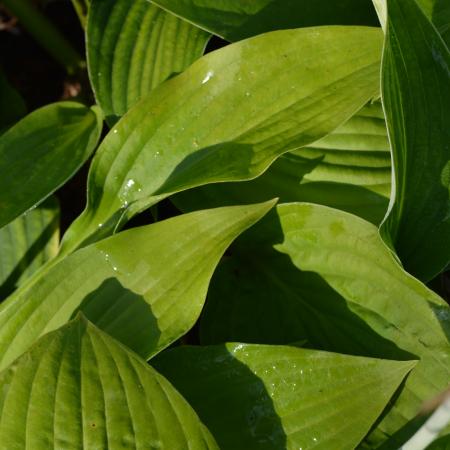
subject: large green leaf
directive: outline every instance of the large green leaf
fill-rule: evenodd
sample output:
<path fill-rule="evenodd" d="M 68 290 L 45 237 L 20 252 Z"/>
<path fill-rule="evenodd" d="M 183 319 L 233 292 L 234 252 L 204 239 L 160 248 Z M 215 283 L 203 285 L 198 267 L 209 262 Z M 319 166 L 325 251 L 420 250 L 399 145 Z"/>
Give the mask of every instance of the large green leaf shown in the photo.
<path fill-rule="evenodd" d="M 43 200 L 70 178 L 92 153 L 99 139 L 102 127 L 102 119 L 96 107 L 89 108 L 74 102 L 60 102 L 43 107 L 29 114 L 0 137 L 0 218 L 0 228 Z"/>
<path fill-rule="evenodd" d="M 394 162 L 395 188 L 389 211 L 389 215 L 382 228 L 383 236 L 395 249 L 406 269 L 423 280 L 428 280 L 441 271 L 450 260 L 450 190 L 450 53 L 434 27 L 427 19 L 414 0 L 391 0 L 388 4 L 388 20 L 383 63 L 382 92 Z"/>
<path fill-rule="evenodd" d="M 108 234 L 131 216 L 175 192 L 213 182 L 246 180 L 257 177 L 282 153 L 307 145 L 326 135 L 351 117 L 371 98 L 378 95 L 379 83 L 380 30 L 360 27 L 323 27 L 273 32 L 228 46 L 201 58 L 182 74 L 165 82 L 128 112 L 104 140 L 92 164 L 89 180 L 87 209 L 66 234 L 62 251 L 67 253 L 86 242 Z"/>
<path fill-rule="evenodd" d="M 256 205 L 221 208 L 184 215 L 150 225 L 129 230 L 75 252 L 55 265 L 33 283 L 19 290 L 0 306 L 0 367 L 5 367 L 32 344 L 41 335 L 64 324 L 79 310 L 101 328 L 144 357 L 150 357 L 186 333 L 195 323 L 202 309 L 211 276 L 222 255 L 231 242 L 244 230 L 261 218 L 274 205 L 273 201 Z"/>
<path fill-rule="evenodd" d="M 87 30 L 87 55 L 90 78 L 96 98 L 109 122 L 113 123 L 153 88 L 175 73 L 181 72 L 202 54 L 210 34 L 165 11 L 146 0 L 91 0 Z"/>
<path fill-rule="evenodd" d="M 0 440 L 2 448 L 27 450 L 96 449 L 122 450 L 127 449 L 218 449 L 214 439 L 189 405 L 164 377 L 160 375 L 136 355 L 81 317 L 63 327 L 43 337 L 26 353 L 0 374 Z"/>
<path fill-rule="evenodd" d="M 154 0 L 154 3 L 183 18 L 213 33 L 231 41 L 235 41 L 270 31 L 324 25 L 377 25 L 376 15 L 370 0 L 272 0 L 254 0 L 250 1 L 232 0 Z"/>
<path fill-rule="evenodd" d="M 402 380 L 416 363 L 411 361 L 401 362 L 371 359 L 288 347 L 241 344 L 227 344 L 222 346 L 204 347 L 181 347 L 162 353 L 152 363 L 186 398 L 215 437 L 222 450 L 262 450 L 298 449 L 353 450 L 366 434 L 384 408 Z"/>
<path fill-rule="evenodd" d="M 185 212 L 202 208 L 236 204 L 244 202 L 253 203 L 277 197 L 283 202 L 304 201 L 322 204 L 351 212 L 379 225 L 387 210 L 390 187 L 390 154 L 384 117 L 380 101 L 366 106 L 348 121 L 328 136 L 304 148 L 283 155 L 262 175 L 254 180 L 244 183 L 219 183 L 201 187 L 175 195 L 172 201 Z"/>
<path fill-rule="evenodd" d="M 13 289 L 27 278 L 46 262 L 57 255 L 59 244 L 59 205 L 55 197 L 51 197 L 42 204 L 19 217 L 4 227 L 0 229 L 0 299 L 6 297 Z"/>
<path fill-rule="evenodd" d="M 202 331 L 203 342 L 216 342 L 229 339 L 243 339 L 259 342 L 281 343 L 306 339 L 308 346 L 338 352 L 395 359 L 420 358 L 420 362 L 409 378 L 393 409 L 380 425 L 380 430 L 389 435 L 395 432 L 417 413 L 423 401 L 433 397 L 447 387 L 450 376 L 450 308 L 442 299 L 403 270 L 383 242 L 375 226 L 355 216 L 323 206 L 307 204 L 287 204 L 278 206 L 277 211 L 241 239 L 238 246 L 231 250 L 232 256 L 218 272 L 212 284 Z"/>
<path fill-rule="evenodd" d="M 430 19 L 437 28 L 446 44 L 450 47 L 450 3 L 446 0 L 416 0 L 421 7 L 426 16 Z M 384 29 L 386 27 L 387 13 L 387 9 L 386 0 L 373 0 L 376 9 L 381 23 Z"/>
<path fill-rule="evenodd" d="M 26 106 L 21 96 L 9 83 L 4 73 L 0 70 L 0 134 L 9 126 L 26 114 Z"/>

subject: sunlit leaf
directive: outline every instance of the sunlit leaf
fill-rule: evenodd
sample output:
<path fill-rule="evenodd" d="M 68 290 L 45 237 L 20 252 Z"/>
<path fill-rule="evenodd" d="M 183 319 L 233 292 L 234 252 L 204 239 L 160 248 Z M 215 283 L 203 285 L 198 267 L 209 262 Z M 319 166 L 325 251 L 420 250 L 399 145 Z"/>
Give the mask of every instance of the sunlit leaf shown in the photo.
<path fill-rule="evenodd" d="M 91 0 L 87 29 L 87 45 L 88 64 L 91 82 L 97 100 L 109 122 L 113 123 L 153 88 L 172 75 L 181 72 L 195 60 L 202 55 L 207 41 L 211 35 L 187 22 L 172 15 L 146 0 Z"/>
<path fill-rule="evenodd" d="M 328 136 L 304 148 L 283 155 L 262 175 L 254 180 L 243 183 L 219 183 L 201 187 L 175 195 L 172 199 L 178 207 L 185 211 L 235 204 L 244 202 L 253 203 L 276 197 L 282 202 L 304 201 L 322 204 L 351 212 L 377 224 L 381 222 L 387 210 L 390 187 L 390 155 L 386 129 L 381 104 L 377 103 L 366 106 L 347 122 Z"/>
<path fill-rule="evenodd" d="M 57 255 L 59 243 L 59 206 L 56 198 L 51 197 L 42 204 L 19 217 L 12 222 L 0 229 L 0 298 L 4 298 L 16 287 L 49 260 Z"/>
<path fill-rule="evenodd" d="M 277 214 L 272 214 L 239 240 L 231 250 L 231 258 L 222 264 L 213 280 L 202 325 L 202 342 L 207 343 L 228 340 L 246 340 L 252 342 L 281 343 L 306 339 L 309 347 L 344 353 L 394 359 L 420 358 L 420 362 L 410 376 L 394 407 L 379 426 L 384 435 L 391 435 L 417 414 L 423 402 L 438 394 L 447 387 L 450 376 L 450 308 L 442 299 L 403 270 L 383 242 L 375 226 L 353 215 L 326 207 L 309 204 L 285 204 L 277 207 Z"/>
<path fill-rule="evenodd" d="M 31 113 L 0 136 L 0 228 L 43 200 L 63 184 L 76 172 L 92 153 L 99 139 L 102 127 L 102 120 L 97 107 L 89 108 L 74 102 L 60 102 L 43 107 Z"/>
<path fill-rule="evenodd" d="M 297 449 L 344 450 L 355 449 L 388 402 L 402 380 L 416 363 L 411 361 L 401 362 L 371 359 L 289 347 L 240 344 L 227 344 L 222 346 L 204 347 L 181 347 L 161 353 L 152 363 L 186 398 L 215 437 L 222 450 L 264 450 Z"/>
<path fill-rule="evenodd" d="M 87 209 L 66 234 L 62 252 L 66 254 L 83 244 L 109 234 L 134 214 L 147 208 L 172 193 L 213 182 L 246 180 L 258 176 L 282 153 L 310 144 L 329 133 L 348 119 L 373 97 L 378 95 L 381 30 L 360 27 L 321 27 L 269 33 L 228 46 L 201 58 L 182 74 L 164 83 L 128 112 L 104 140 L 93 162 L 89 178 Z"/>
<path fill-rule="evenodd" d="M 173 342 L 187 332 L 195 323 L 202 309 L 211 276 L 224 251 L 239 234 L 260 219 L 273 205 L 274 201 L 263 204 L 223 208 L 197 212 L 176 217 L 150 225 L 129 230 L 75 252 L 49 269 L 44 276 L 18 290 L 0 306 L 0 367 L 4 368 L 27 349 L 41 335 L 64 324 L 80 310 L 99 327 L 144 357 L 148 358 Z"/>
<path fill-rule="evenodd" d="M 136 355 L 84 319 L 78 319 L 57 330 L 44 336 L 26 353 L 0 374 L 0 441 L 5 449 L 31 449 L 35 450 L 64 449 L 102 449 L 117 450 L 142 448 L 218 450 L 213 438 L 188 404 L 166 379 L 160 375 Z"/>

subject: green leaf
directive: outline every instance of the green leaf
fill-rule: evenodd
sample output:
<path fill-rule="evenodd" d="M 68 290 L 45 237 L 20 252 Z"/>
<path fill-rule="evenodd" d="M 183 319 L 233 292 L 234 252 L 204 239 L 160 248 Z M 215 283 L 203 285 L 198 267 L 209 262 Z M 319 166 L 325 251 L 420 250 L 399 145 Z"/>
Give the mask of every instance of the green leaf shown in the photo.
<path fill-rule="evenodd" d="M 4 227 L 0 229 L 0 298 L 4 298 L 33 273 L 57 254 L 59 245 L 59 205 L 56 197 L 51 197 L 38 207 L 27 212 Z"/>
<path fill-rule="evenodd" d="M 161 353 L 152 363 L 162 374 L 166 376 L 190 403 L 214 436 L 222 450 L 272 450 L 305 448 L 343 450 L 354 449 L 362 439 L 388 402 L 402 380 L 416 363 L 411 361 L 401 362 L 371 359 L 288 347 L 241 344 L 227 344 L 222 346 L 204 347 L 181 347 Z"/>
<path fill-rule="evenodd" d="M 102 127 L 102 119 L 96 107 L 89 108 L 74 102 L 60 102 L 43 107 L 33 112 L 0 136 L 0 214 L 0 228 L 42 201 L 63 184 L 76 172 L 92 153 L 99 139 Z"/>
<path fill-rule="evenodd" d="M 203 342 L 218 342 L 222 339 L 244 339 L 274 343 L 279 343 L 307 339 L 307 346 L 336 352 L 394 359 L 420 358 L 420 362 L 413 371 L 394 407 L 380 424 L 380 430 L 386 435 L 391 435 L 417 414 L 422 402 L 438 394 L 447 387 L 450 376 L 450 308 L 442 299 L 403 270 L 383 242 L 375 226 L 355 216 L 323 206 L 308 204 L 285 204 L 277 207 L 277 211 L 240 239 L 238 245 L 231 249 L 232 260 L 218 271 L 219 281 L 214 278 L 202 327 Z"/>
<path fill-rule="evenodd" d="M 0 306 L 0 367 L 4 368 L 43 334 L 64 324 L 79 310 L 98 326 L 147 359 L 183 335 L 194 325 L 202 309 L 211 276 L 224 251 L 239 234 L 260 219 L 274 205 L 273 201 L 263 204 L 213 209 L 175 217 L 165 221 L 123 232 L 73 253 L 48 270 L 45 276 L 19 290 Z"/>
<path fill-rule="evenodd" d="M 202 30 L 172 15 L 146 0 L 91 0 L 87 30 L 87 56 L 90 79 L 98 103 L 101 107 L 109 123 L 114 123 L 138 101 L 155 87 L 174 74 L 182 71 L 202 55 L 210 35 Z"/>
<path fill-rule="evenodd" d="M 9 83 L 4 73 L 0 69 L 0 134 L 7 128 L 26 114 L 26 106 L 23 99 L 20 95 Z"/>
<path fill-rule="evenodd" d="M 308 0 L 255 0 L 244 2 L 233 0 L 223 0 L 219 2 L 215 0 L 154 0 L 154 3 L 183 18 L 209 31 L 230 41 L 236 41 L 270 31 L 306 27 L 326 25 L 378 25 L 375 13 L 370 0 L 316 0 L 312 2 Z"/>
<path fill-rule="evenodd" d="M 449 86 L 450 74 L 450 53 L 434 27 L 427 19 L 414 0 L 390 0 L 388 12 L 389 16 L 383 62 L 382 92 L 394 162 L 395 190 L 389 211 L 389 215 L 382 228 L 383 237 L 397 252 L 407 271 L 427 282 L 444 268 L 450 260 L 450 92 Z"/>
<path fill-rule="evenodd" d="M 110 233 L 135 214 L 176 192 L 212 182 L 247 180 L 258 176 L 282 153 L 307 145 L 326 135 L 351 117 L 371 98 L 379 94 L 379 60 L 381 31 L 362 27 L 322 27 L 269 33 L 228 46 L 201 58 L 182 74 L 165 82 L 128 112 L 104 140 L 92 164 L 88 185 L 88 204 L 86 210 L 68 231 L 63 242 L 63 254 Z"/>
<path fill-rule="evenodd" d="M 198 188 L 175 195 L 172 199 L 179 208 L 185 211 L 235 204 L 244 202 L 253 203 L 279 197 L 281 203 L 288 202 L 303 201 L 317 203 L 345 210 L 360 216 L 379 225 L 387 210 L 390 187 L 390 155 L 386 129 L 381 104 L 377 102 L 366 106 L 342 126 L 326 137 L 304 148 L 283 155 L 275 161 L 264 174 L 254 180 L 244 183 L 219 183 Z"/>
<path fill-rule="evenodd" d="M 450 3 L 446 0 L 416 0 L 429 20 L 431 20 L 440 33 L 445 43 L 450 47 Z M 386 0 L 372 0 L 377 10 L 381 24 L 385 29 L 387 14 L 387 9 Z"/>
<path fill-rule="evenodd" d="M 133 353 L 84 319 L 80 317 L 74 321 L 42 338 L 26 353 L 0 374 L 0 409 L 3 413 L 0 419 L 0 438 L 3 448 L 43 450 L 55 449 L 107 449 L 111 450 L 160 448 L 169 449 L 219 449 L 211 435 L 188 404 L 168 381 Z"/>
<path fill-rule="evenodd" d="M 88 13 L 90 4 L 90 0 L 71 0 L 74 8 L 79 18 L 81 24 L 84 29 L 86 26 Z"/>

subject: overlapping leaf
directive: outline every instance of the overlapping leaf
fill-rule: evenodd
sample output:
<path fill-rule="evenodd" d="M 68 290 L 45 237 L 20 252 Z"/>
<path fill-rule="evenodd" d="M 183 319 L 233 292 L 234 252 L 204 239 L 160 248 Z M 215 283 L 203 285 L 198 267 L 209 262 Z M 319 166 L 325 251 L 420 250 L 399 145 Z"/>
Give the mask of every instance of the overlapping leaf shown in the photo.
<path fill-rule="evenodd" d="M 254 203 L 279 196 L 280 202 L 305 201 L 322 204 L 352 212 L 376 224 L 380 224 L 387 210 L 390 187 L 390 161 L 389 144 L 381 104 L 377 102 L 366 106 L 342 126 L 326 137 L 304 148 L 283 155 L 262 175 L 254 180 L 243 183 L 220 183 L 201 187 L 175 195 L 172 200 L 184 211 L 190 211 L 202 208 L 236 204 L 240 202 Z"/>
<path fill-rule="evenodd" d="M 106 235 L 134 214 L 175 192 L 213 182 L 246 180 L 258 176 L 282 153 L 307 145 L 324 136 L 347 120 L 378 92 L 379 60 L 381 31 L 362 27 L 322 27 L 307 29 L 273 32 L 231 45 L 203 57 L 179 76 L 165 82 L 131 110 L 106 137 L 93 162 L 89 178 L 88 203 L 86 210 L 69 230 L 63 243 L 63 255 L 84 243 Z"/>
<path fill-rule="evenodd" d="M 96 107 L 89 108 L 74 102 L 60 102 L 37 109 L 0 136 L 0 228 L 43 200 L 70 178 L 92 153 L 100 136 L 102 125 L 102 119 Z"/>
<path fill-rule="evenodd" d="M 262 204 L 238 207 L 221 208 L 184 215 L 143 227 L 131 229 L 78 251 L 56 264 L 35 282 L 19 290 L 0 306 L 0 366 L 5 367 L 28 348 L 41 335 L 64 324 L 79 310 L 98 326 L 144 357 L 149 357 L 168 345 L 188 331 L 196 321 L 202 308 L 211 276 L 221 256 L 233 239 L 263 216 L 273 205 L 273 201 Z"/>
<path fill-rule="evenodd" d="M 213 438 L 188 404 L 169 382 L 133 353 L 81 317 L 59 329 L 48 334 L 0 375 L 0 441 L 3 448 L 14 449 L 53 450 L 66 449 L 106 449 L 115 450 L 147 448 L 219 450 Z"/>
<path fill-rule="evenodd" d="M 325 25 L 377 25 L 375 13 L 370 0 L 316 0 L 312 2 L 308 0 L 255 0 L 244 2 L 237 0 L 201 0 L 154 0 L 155 3 L 173 13 L 219 36 L 231 41 L 236 41 L 270 31 L 282 29 L 289 29 Z"/>
<path fill-rule="evenodd" d="M 394 162 L 395 187 L 388 217 L 382 228 L 384 238 L 394 247 L 407 270 L 424 280 L 429 280 L 443 269 L 450 260 L 450 192 L 450 94 L 450 53 L 434 27 L 427 19 L 414 0 L 393 0 L 388 3 L 388 21 L 383 63 L 383 79 L 382 83 L 383 99 Z"/>
<path fill-rule="evenodd" d="M 82 26 L 85 27 L 87 22 L 87 18 L 90 4 L 90 0 L 71 0 L 74 8 L 80 20 Z"/>
<path fill-rule="evenodd" d="M 87 29 L 87 46 L 88 64 L 91 82 L 97 100 L 109 122 L 113 123 L 141 98 L 153 88 L 175 73 L 181 72 L 202 54 L 210 34 L 165 11 L 146 0 L 91 0 Z"/>
<path fill-rule="evenodd" d="M 0 299 L 4 298 L 17 286 L 27 278 L 46 262 L 57 255 L 59 243 L 59 206 L 56 198 L 50 197 L 47 201 L 19 217 L 4 227 L 0 229 Z"/>
<path fill-rule="evenodd" d="M 450 46 L 450 3 L 446 0 L 416 0 L 417 4 L 421 7 L 422 11 L 435 26 L 440 33 L 447 46 Z M 373 0 L 376 9 L 381 23 L 384 29 L 386 27 L 387 15 L 387 7 L 386 0 Z"/>
<path fill-rule="evenodd" d="M 202 332 L 204 342 L 217 342 L 228 339 L 241 339 L 277 343 L 306 339 L 309 346 L 338 352 L 398 359 L 417 357 L 420 361 L 408 380 L 393 409 L 380 425 L 380 429 L 389 436 L 416 414 L 424 400 L 431 398 L 447 387 L 450 374 L 450 309 L 444 301 L 402 269 L 381 240 L 376 227 L 356 217 L 340 211 L 317 205 L 303 204 L 287 204 L 278 206 L 277 212 L 241 240 L 239 249 L 235 247 L 232 259 L 218 274 L 219 278 L 213 281 Z"/>
<path fill-rule="evenodd" d="M 213 434 L 222 450 L 272 450 L 304 448 L 346 450 L 355 448 L 384 408 L 404 377 L 416 363 L 379 360 L 288 347 L 241 344 L 227 344 L 222 346 L 204 347 L 181 347 L 162 353 L 152 363 L 187 399 Z"/>

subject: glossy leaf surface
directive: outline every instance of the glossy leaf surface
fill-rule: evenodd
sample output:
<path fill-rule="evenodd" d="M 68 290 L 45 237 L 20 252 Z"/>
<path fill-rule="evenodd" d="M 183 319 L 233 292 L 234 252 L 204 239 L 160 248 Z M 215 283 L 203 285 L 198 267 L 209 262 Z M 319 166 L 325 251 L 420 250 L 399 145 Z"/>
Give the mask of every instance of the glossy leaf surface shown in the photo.
<path fill-rule="evenodd" d="M 362 27 L 323 27 L 298 30 L 273 32 L 231 45 L 209 54 L 197 61 L 181 75 L 165 82 L 139 103 L 119 122 L 104 140 L 92 164 L 89 180 L 87 209 L 66 234 L 62 253 L 67 253 L 86 242 L 106 235 L 137 212 L 147 208 L 172 193 L 208 183 L 251 179 L 260 174 L 282 153 L 310 144 L 327 134 L 347 120 L 378 92 L 381 31 Z"/>
<path fill-rule="evenodd" d="M 188 404 L 166 379 L 160 375 L 136 355 L 84 319 L 79 318 L 65 326 L 43 337 L 26 353 L 0 374 L 0 436 L 2 448 L 27 450 L 92 449 L 105 449 L 116 450 L 146 448 L 186 449 L 193 448 L 201 450 L 218 449 L 211 435 Z"/>
<path fill-rule="evenodd" d="M 347 450 L 357 446 L 390 399 L 404 377 L 416 363 L 409 361 L 401 362 L 380 360 L 335 354 L 292 347 L 239 344 L 227 344 L 222 346 L 202 347 L 181 347 L 162 353 L 152 362 L 161 373 L 166 376 L 190 403 L 213 434 L 222 450 L 272 450 L 305 448 Z"/>
<path fill-rule="evenodd" d="M 218 278 L 213 279 L 202 328 L 203 343 L 234 339 L 272 343 L 285 343 L 306 339 L 308 346 L 337 352 L 397 359 L 421 358 L 410 376 L 393 409 L 380 425 L 380 429 L 387 435 L 394 433 L 418 412 L 422 401 L 433 397 L 446 388 L 450 377 L 450 308 L 442 299 L 403 270 L 383 243 L 376 227 L 357 217 L 334 209 L 312 204 L 285 204 L 277 207 L 277 214 L 273 214 L 243 237 L 231 251 L 232 257 L 217 272 Z"/>
<path fill-rule="evenodd" d="M 0 229 L 0 299 L 6 298 L 6 296 L 40 267 L 57 254 L 59 245 L 59 206 L 56 198 L 51 197 L 42 204 L 19 217 L 12 222 Z"/>
<path fill-rule="evenodd" d="M 29 209 L 42 201 L 63 184 L 76 172 L 92 153 L 99 139 L 102 126 L 102 119 L 96 107 L 89 108 L 74 102 L 60 102 L 43 107 L 33 112 L 0 136 L 0 197 L 0 228 Z"/>
<path fill-rule="evenodd" d="M 370 0 L 316 0 L 312 2 L 307 0 L 255 0 L 243 2 L 239 0 L 155 0 L 154 3 L 183 18 L 207 30 L 232 42 L 274 30 L 299 28 L 326 25 L 365 25 L 378 26 L 376 15 Z"/>
<path fill-rule="evenodd" d="M 95 324 L 144 357 L 148 358 L 173 342 L 184 334 L 194 325 L 202 309 L 211 276 L 224 251 L 239 234 L 262 217 L 273 206 L 273 202 L 240 207 L 221 208 L 184 215 L 143 227 L 128 230 L 80 250 L 62 260 L 30 286 L 20 289 L 0 306 L 0 366 L 5 367 L 32 344 L 41 335 L 62 325 L 80 310 Z"/>
<path fill-rule="evenodd" d="M 384 238 L 393 246 L 407 270 L 422 279 L 428 281 L 441 271 L 450 260 L 450 126 L 450 91 L 449 87 L 450 73 L 450 53 L 433 26 L 424 15 L 414 0 L 393 0 L 388 3 L 389 17 L 383 63 L 383 79 L 382 83 L 383 99 L 393 155 L 396 188 L 391 203 L 389 215 L 382 229 Z"/>
<path fill-rule="evenodd" d="M 202 55 L 210 34 L 165 11 L 146 0 L 91 0 L 87 29 L 87 52 L 90 77 L 97 101 L 109 122 L 113 123 L 140 99 L 171 75 L 181 72 L 194 61 Z"/>
<path fill-rule="evenodd" d="M 381 104 L 377 102 L 366 106 L 348 121 L 326 137 L 304 148 L 283 155 L 274 162 L 264 174 L 254 180 L 243 183 L 220 183 L 201 187 L 175 195 L 173 200 L 180 209 L 187 211 L 246 202 L 252 203 L 278 197 L 281 202 L 306 201 L 342 209 L 360 216 L 376 224 L 380 224 L 387 210 L 390 187 L 390 161 L 389 144 Z"/>

